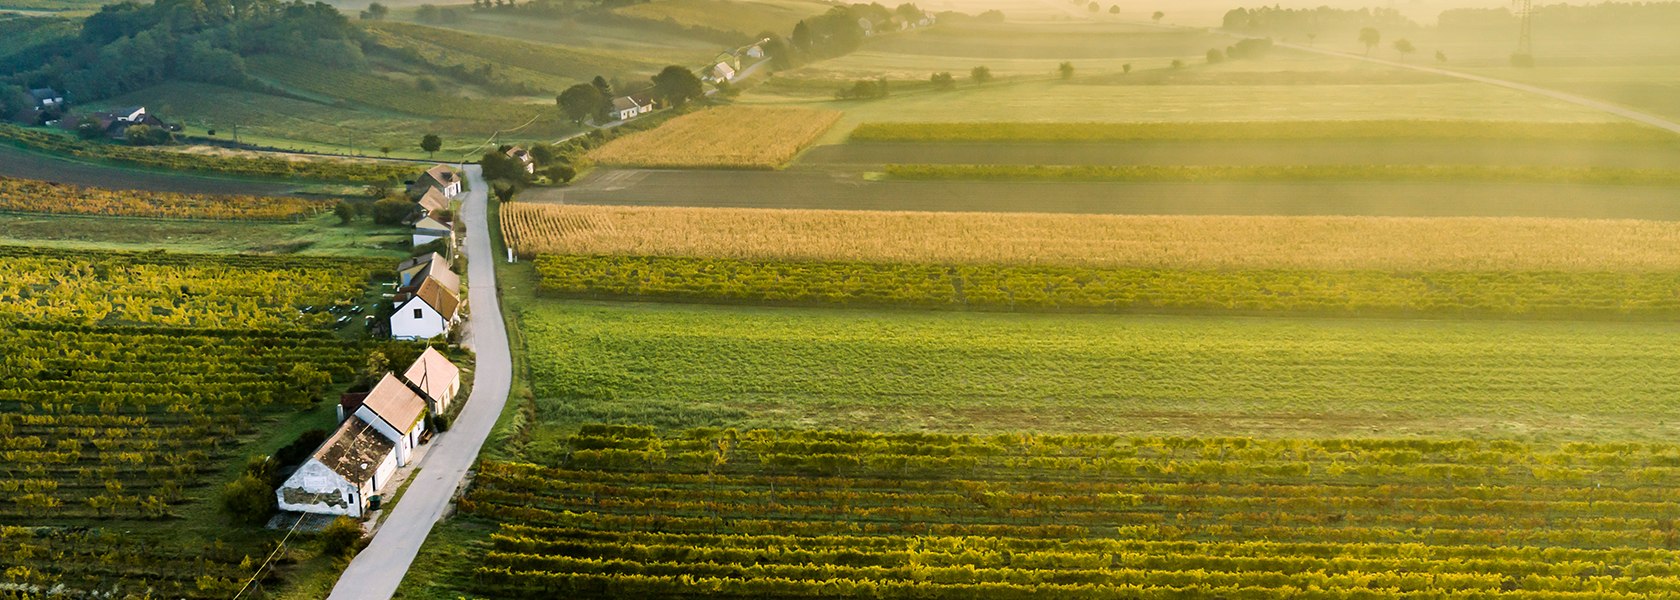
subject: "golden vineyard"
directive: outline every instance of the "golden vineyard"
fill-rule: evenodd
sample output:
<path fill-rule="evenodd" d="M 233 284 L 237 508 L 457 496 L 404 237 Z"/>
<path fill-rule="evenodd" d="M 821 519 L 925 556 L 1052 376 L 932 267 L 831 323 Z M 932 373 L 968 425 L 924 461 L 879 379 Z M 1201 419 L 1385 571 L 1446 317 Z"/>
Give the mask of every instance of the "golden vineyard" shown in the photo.
<path fill-rule="evenodd" d="M 654 129 L 619 138 L 593 151 L 589 158 L 603 165 L 654 168 L 710 168 L 773 169 L 789 162 L 804 148 L 814 142 L 839 120 L 841 112 L 815 109 L 729 106 L 684 115 Z"/>
<path fill-rule="evenodd" d="M 684 208 L 509 204 L 500 208 L 505 239 L 519 256 L 556 255 L 659 256 L 753 260 L 855 261 L 885 263 L 991 264 L 1101 267 L 1292 269 L 1367 269 L 1437 271 L 1489 270 L 1663 272 L 1680 270 L 1680 223 L 1569 219 L 1180 216 L 1130 216 Z"/>
<path fill-rule="evenodd" d="M 220 220 L 291 220 L 315 214 L 330 208 L 331 202 L 287 197 L 264 197 L 241 195 L 221 195 L 189 194 L 135 190 L 111 190 L 34 180 L 0 177 L 0 212 Z"/>

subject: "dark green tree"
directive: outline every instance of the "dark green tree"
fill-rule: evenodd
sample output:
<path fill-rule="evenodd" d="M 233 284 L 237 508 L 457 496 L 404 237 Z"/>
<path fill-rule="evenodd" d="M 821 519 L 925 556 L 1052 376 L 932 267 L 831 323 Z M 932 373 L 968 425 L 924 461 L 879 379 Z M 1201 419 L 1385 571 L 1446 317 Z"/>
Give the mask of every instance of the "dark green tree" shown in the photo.
<path fill-rule="evenodd" d="M 591 84 L 581 83 L 572 86 L 563 91 L 556 99 L 557 104 L 566 117 L 575 123 L 581 125 L 586 120 L 601 111 L 606 100 L 599 88 Z"/>
<path fill-rule="evenodd" d="M 971 80 L 978 84 L 983 84 L 992 81 L 993 77 L 989 68 L 985 66 L 978 66 L 971 69 Z"/>
<path fill-rule="evenodd" d="M 666 67 L 652 78 L 654 86 L 654 94 L 674 107 L 682 107 L 686 102 L 701 98 L 704 94 L 702 82 L 689 68 L 673 65 Z"/>
<path fill-rule="evenodd" d="M 355 207 L 348 202 L 340 201 L 334 207 L 334 213 L 340 221 L 341 225 L 350 224 L 356 213 Z"/>
<path fill-rule="evenodd" d="M 425 134 L 420 141 L 420 148 L 428 153 L 429 158 L 433 156 L 442 146 L 442 142 L 441 137 L 436 134 Z"/>
<path fill-rule="evenodd" d="M 1070 79 L 1074 76 L 1075 68 L 1071 62 L 1062 62 L 1058 67 L 1058 72 L 1061 78 L 1065 80 Z"/>
<path fill-rule="evenodd" d="M 415 211 L 415 204 L 401 197 L 389 197 L 376 201 L 373 205 L 373 219 L 376 224 L 385 225 L 400 225 L 411 214 Z"/>
<path fill-rule="evenodd" d="M 614 91 L 613 87 L 609 81 L 601 75 L 597 75 L 590 81 L 591 85 L 597 89 L 604 98 L 610 98 L 614 95 Z"/>

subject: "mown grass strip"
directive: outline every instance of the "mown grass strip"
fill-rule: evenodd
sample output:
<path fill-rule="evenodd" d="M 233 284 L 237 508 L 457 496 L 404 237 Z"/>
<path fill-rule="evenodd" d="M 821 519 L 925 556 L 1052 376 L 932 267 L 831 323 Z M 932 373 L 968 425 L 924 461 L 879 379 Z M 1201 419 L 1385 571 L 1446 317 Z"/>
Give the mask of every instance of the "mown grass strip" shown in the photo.
<path fill-rule="evenodd" d="M 892 164 L 884 167 L 886 174 L 895 179 L 920 180 L 1155 182 L 1213 183 L 1222 182 L 1284 182 L 1299 183 L 1348 181 L 1373 182 L 1533 183 L 1601 185 L 1680 185 L 1680 170 L 1588 167 L 1492 166 L 1472 165 L 1314 165 L 1292 166 L 1176 166 L 1120 165 L 1079 166 L 1067 165 L 994 165 Z"/>
<path fill-rule="evenodd" d="M 1079 142 L 1177 140 L 1473 140 L 1631 142 L 1680 142 L 1680 137 L 1658 129 L 1630 123 L 1554 123 L 1391 120 L 1354 121 L 1137 123 L 863 123 L 850 134 L 851 141 L 934 142 Z"/>

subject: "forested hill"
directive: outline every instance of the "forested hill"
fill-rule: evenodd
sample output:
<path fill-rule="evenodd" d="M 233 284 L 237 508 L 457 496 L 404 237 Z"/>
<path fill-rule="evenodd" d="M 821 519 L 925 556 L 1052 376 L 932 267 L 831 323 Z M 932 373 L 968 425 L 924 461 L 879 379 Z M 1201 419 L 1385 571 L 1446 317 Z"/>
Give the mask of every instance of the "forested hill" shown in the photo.
<path fill-rule="evenodd" d="M 248 87 L 256 84 L 246 70 L 244 59 L 269 53 L 335 66 L 357 66 L 364 63 L 360 40 L 363 32 L 328 4 L 266 0 L 159 0 L 148 4 L 128 2 L 106 6 L 84 21 L 79 34 L 44 40 L 0 58 L 0 79 L 13 88 L 53 87 L 83 101 L 107 98 L 174 79 Z"/>

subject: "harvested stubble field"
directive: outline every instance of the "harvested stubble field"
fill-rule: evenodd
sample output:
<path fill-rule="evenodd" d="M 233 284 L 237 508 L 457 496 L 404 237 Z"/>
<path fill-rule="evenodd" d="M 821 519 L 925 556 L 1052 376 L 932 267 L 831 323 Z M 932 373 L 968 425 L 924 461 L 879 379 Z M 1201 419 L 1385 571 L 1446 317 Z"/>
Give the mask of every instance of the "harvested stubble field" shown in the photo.
<path fill-rule="evenodd" d="M 1680 272 L 1680 223 L 1653 221 L 1507 218 L 1152 216 L 627 207 L 510 203 L 500 209 L 504 236 L 519 255 L 560 254 L 915 263 L 1214 269 L 1338 269 Z"/>
<path fill-rule="evenodd" d="M 837 111 L 791 108 L 728 106 L 693 113 L 673 119 L 657 128 L 619 138 L 591 152 L 589 158 L 603 165 L 650 168 L 708 168 L 773 169 L 788 163 L 804 148 L 814 142 L 840 119 L 841 113 Z"/>
<path fill-rule="evenodd" d="M 863 123 L 851 132 L 850 139 L 860 141 L 946 142 L 1034 142 L 1194 140 L 1449 140 L 1564 141 L 1599 142 L 1669 142 L 1680 144 L 1680 136 L 1644 125 L 1610 122 L 1523 122 L 1427 120 L 1339 120 L 1331 121 L 1071 123 L 983 122 L 918 123 L 910 122 Z"/>
<path fill-rule="evenodd" d="M 333 202 L 289 197 L 273 197 L 189 194 L 127 190 L 112 190 L 0 176 L 0 212 L 88 215 L 184 219 L 269 221 L 298 219 L 329 209 Z"/>

